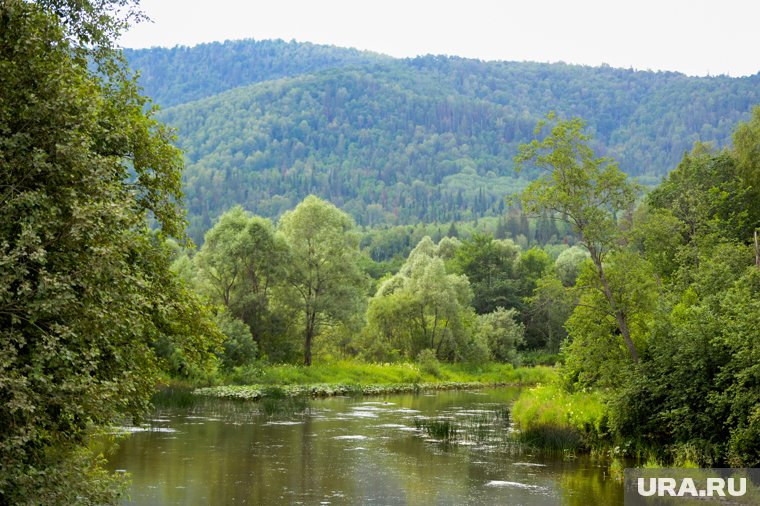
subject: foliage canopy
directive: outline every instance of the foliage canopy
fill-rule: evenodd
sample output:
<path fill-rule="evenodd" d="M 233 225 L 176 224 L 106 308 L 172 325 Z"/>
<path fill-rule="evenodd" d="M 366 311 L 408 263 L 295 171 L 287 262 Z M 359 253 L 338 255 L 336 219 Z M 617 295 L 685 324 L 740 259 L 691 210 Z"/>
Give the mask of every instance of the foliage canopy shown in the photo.
<path fill-rule="evenodd" d="M 99 503 L 113 501 L 112 479 L 99 468 L 100 459 L 83 448 L 92 430 L 125 417 L 139 418 L 147 409 L 158 369 L 166 363 L 160 351 L 166 342 L 189 363 L 203 364 L 218 336 L 199 301 L 169 270 L 169 253 L 162 242 L 183 229 L 180 186 L 181 154 L 171 143 L 171 135 L 154 118 L 114 54 L 108 60 L 107 41 L 120 22 L 97 8 L 112 2 L 43 2 L 39 4 L 10 0 L 0 6 L 0 272 L 0 502 L 11 504 L 40 503 Z M 103 63 L 98 74 L 91 73 L 86 57 L 89 44 Z M 158 226 L 154 233 L 148 228 L 149 218 Z"/>

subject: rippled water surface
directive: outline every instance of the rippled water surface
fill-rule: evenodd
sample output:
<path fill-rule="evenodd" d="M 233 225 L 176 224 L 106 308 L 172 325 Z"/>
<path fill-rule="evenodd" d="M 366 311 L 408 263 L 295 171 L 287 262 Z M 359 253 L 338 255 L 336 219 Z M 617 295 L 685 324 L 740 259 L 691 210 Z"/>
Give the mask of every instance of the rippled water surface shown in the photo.
<path fill-rule="evenodd" d="M 155 505 L 186 504 L 365 504 L 458 505 L 469 504 L 548 505 L 556 504 L 583 505 L 622 504 L 622 485 L 606 477 L 604 464 L 584 457 L 542 457 L 516 447 L 510 435 L 508 407 L 517 394 L 517 389 L 504 388 L 475 391 L 377 397 L 343 397 L 315 400 L 266 400 L 260 403 L 204 399 L 190 406 L 172 407 L 171 399 L 165 399 L 147 426 L 129 429 L 131 433 L 121 444 L 109 463 L 113 469 L 126 470 L 133 477 L 128 504 Z M 449 442 L 437 429 L 442 426 L 451 437 Z"/>

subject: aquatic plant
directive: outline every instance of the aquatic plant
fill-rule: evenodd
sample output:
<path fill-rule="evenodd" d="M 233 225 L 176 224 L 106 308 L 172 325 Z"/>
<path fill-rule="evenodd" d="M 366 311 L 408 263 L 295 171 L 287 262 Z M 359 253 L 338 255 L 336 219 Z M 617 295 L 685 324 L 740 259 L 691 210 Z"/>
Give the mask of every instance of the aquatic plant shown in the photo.
<path fill-rule="evenodd" d="M 192 389 L 188 388 L 174 387 L 166 387 L 158 390 L 152 395 L 151 402 L 156 409 L 169 408 L 182 408 L 184 409 L 191 408 L 199 402 L 198 396 L 194 395 Z"/>
<path fill-rule="evenodd" d="M 325 397 L 339 395 L 381 395 L 403 393 L 416 393 L 424 391 L 463 390 L 479 389 L 488 386 L 504 386 L 504 384 L 486 384 L 478 382 L 452 382 L 425 383 L 377 384 L 362 385 L 352 384 L 323 384 L 274 386 L 270 385 L 230 385 L 199 388 L 192 391 L 195 395 L 244 400 L 257 400 L 271 396 L 282 396 L 293 397 L 297 396 L 316 397 Z"/>
<path fill-rule="evenodd" d="M 458 428 L 456 424 L 450 420 L 428 419 L 423 419 L 415 418 L 413 422 L 416 429 L 422 431 L 428 436 L 439 441 L 448 442 L 457 439 L 458 433 Z"/>
<path fill-rule="evenodd" d="M 579 448 L 582 444 L 582 438 L 579 431 L 571 427 L 562 427 L 554 425 L 540 425 L 519 433 L 519 437 L 520 441 L 531 447 L 539 450 L 544 453 L 549 453 L 570 454 Z"/>

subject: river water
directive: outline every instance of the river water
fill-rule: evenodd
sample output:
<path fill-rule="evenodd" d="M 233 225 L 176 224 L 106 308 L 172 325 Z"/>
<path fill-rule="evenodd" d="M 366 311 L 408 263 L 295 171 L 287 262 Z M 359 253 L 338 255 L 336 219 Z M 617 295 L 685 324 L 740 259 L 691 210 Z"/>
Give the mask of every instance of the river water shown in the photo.
<path fill-rule="evenodd" d="M 266 400 L 260 403 L 211 399 L 189 401 L 186 393 L 178 403 L 169 397 L 159 400 L 153 417 L 144 427 L 134 428 L 110 460 L 110 468 L 129 472 L 133 481 L 125 504 L 154 505 L 300 504 L 457 505 L 622 505 L 622 485 L 606 476 L 606 465 L 585 456 L 564 455 L 542 456 L 519 446 L 511 436 L 508 409 L 519 389 L 501 388 L 476 391 L 451 391 L 426 394 L 373 397 L 340 397 L 312 400 Z M 454 434 L 448 438 L 432 428 L 446 425 Z"/>

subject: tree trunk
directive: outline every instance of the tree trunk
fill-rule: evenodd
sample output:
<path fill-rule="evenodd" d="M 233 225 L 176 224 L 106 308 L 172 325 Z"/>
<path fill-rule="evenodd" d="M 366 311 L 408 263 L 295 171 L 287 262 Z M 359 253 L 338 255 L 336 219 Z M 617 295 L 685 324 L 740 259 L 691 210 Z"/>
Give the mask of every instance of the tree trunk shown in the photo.
<path fill-rule="evenodd" d="M 436 357 L 438 357 L 440 353 L 441 346 L 445 337 L 447 328 L 448 326 L 448 318 L 445 323 L 441 338 L 436 349 Z"/>
<path fill-rule="evenodd" d="M 305 343 L 304 350 L 304 366 L 311 366 L 312 362 L 312 351 L 311 351 L 314 333 L 315 331 L 315 321 L 316 313 L 315 311 L 307 310 L 306 319 Z"/>
<path fill-rule="evenodd" d="M 304 366 L 311 366 L 312 360 L 311 347 L 312 341 L 312 337 L 311 333 L 307 329 L 307 333 L 305 339 Z"/>
<path fill-rule="evenodd" d="M 434 323 L 431 336 L 431 348 L 435 347 L 435 339 L 436 331 L 438 323 L 438 311 L 436 308 L 435 314 Z"/>
<path fill-rule="evenodd" d="M 595 249 L 589 248 L 593 261 L 598 270 L 600 280 L 602 284 L 603 292 L 609 303 L 616 320 L 618 328 L 630 353 L 634 363 L 638 363 L 639 360 L 637 351 L 631 338 L 625 313 L 619 309 L 616 302 L 603 269 L 601 259 Z"/>

